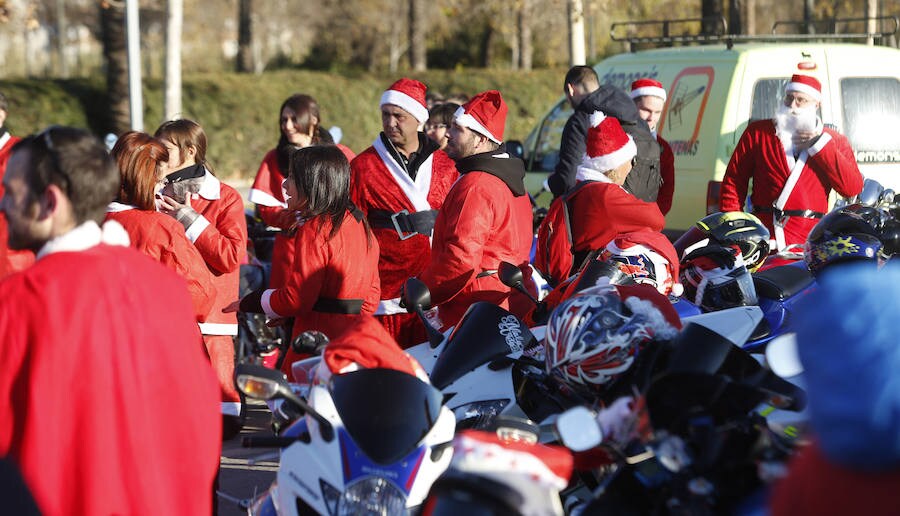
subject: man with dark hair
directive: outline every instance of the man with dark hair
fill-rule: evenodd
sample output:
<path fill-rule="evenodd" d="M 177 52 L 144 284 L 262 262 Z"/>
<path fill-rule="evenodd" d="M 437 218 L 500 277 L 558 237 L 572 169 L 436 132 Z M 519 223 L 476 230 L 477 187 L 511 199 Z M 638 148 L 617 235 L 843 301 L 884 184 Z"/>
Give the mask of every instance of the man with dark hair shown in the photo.
<path fill-rule="evenodd" d="M 568 191 L 576 185 L 576 171 L 585 154 L 587 131 L 590 125 L 589 118 L 593 112 L 600 111 L 617 119 L 626 133 L 633 137 L 638 151 L 633 169 L 624 185 L 625 190 L 641 199 L 652 203 L 656 200 L 661 182 L 659 166 L 659 147 L 646 122 L 640 118 L 638 111 L 628 94 L 613 85 L 601 85 L 595 71 L 589 66 L 574 66 L 567 72 L 564 83 L 564 92 L 574 111 L 564 128 L 560 145 L 559 161 L 547 181 L 550 191 L 557 197 Z"/>
<path fill-rule="evenodd" d="M 380 246 L 379 270 L 381 297 L 375 316 L 404 349 L 427 339 L 423 326 L 414 314 L 410 314 L 400 304 L 400 289 L 407 278 L 418 275 L 428 262 L 431 250 L 430 237 L 437 212 L 458 175 L 452 160 L 419 129 L 430 117 L 425 103 L 426 86 L 418 81 L 402 77 L 381 94 L 380 105 L 383 131 L 375 139 L 372 146 L 360 153 L 351 163 L 351 196 L 354 203 L 366 216 Z"/>
<path fill-rule="evenodd" d="M 118 170 L 102 143 L 84 130 L 55 126 L 14 145 L 3 182 L 5 190 L 0 205 L 9 222 L 9 247 L 35 251 L 36 263 L 0 283 L 0 422 L 0 455 L 14 459 L 43 514 L 209 514 L 212 510 L 210 493 L 217 470 L 220 449 L 217 382 L 203 352 L 185 280 L 161 264 L 128 247 L 127 233 L 115 222 L 98 225 L 119 189 Z"/>
<path fill-rule="evenodd" d="M 34 262 L 34 255 L 31 251 L 25 250 L 20 251 L 8 249 L 6 243 L 6 218 L 0 214 L 0 279 L 6 275 L 26 268 Z M 5 95 L 0 91 L 0 181 L 2 179 L 11 150 L 14 144 L 19 141 L 19 138 L 11 135 L 5 126 L 5 122 L 8 115 L 9 104 Z M 0 186 L 0 197 L 3 193 L 2 185 Z"/>

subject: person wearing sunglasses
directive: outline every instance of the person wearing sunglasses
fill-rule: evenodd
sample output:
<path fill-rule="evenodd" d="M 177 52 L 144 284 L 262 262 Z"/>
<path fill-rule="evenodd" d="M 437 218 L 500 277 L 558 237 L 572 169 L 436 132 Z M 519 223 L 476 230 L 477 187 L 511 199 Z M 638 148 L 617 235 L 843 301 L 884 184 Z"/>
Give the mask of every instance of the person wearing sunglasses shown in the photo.
<path fill-rule="evenodd" d="M 119 190 L 119 171 L 102 142 L 83 129 L 56 127 L 25 138 L 13 147 L 3 183 L 5 189 L 0 205 L 9 222 L 9 248 L 35 251 L 36 263 L 0 282 L 0 452 L 15 461 L 42 514 L 211 514 L 211 491 L 218 467 L 220 446 L 217 383 L 201 347 L 192 303 L 183 277 L 128 246 L 127 232 L 115 221 L 99 224 Z"/>

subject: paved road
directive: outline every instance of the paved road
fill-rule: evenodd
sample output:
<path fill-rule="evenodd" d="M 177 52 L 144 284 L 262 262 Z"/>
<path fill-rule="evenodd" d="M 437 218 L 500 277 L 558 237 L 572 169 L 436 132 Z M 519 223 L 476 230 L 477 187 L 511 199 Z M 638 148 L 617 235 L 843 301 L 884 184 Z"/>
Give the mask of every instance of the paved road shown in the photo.
<path fill-rule="evenodd" d="M 273 435 L 269 425 L 271 415 L 263 402 L 250 401 L 247 423 L 239 436 L 223 443 L 220 468 L 219 491 L 230 497 L 238 499 L 250 499 L 266 491 L 275 479 L 278 463 L 277 455 L 264 457 L 260 460 L 253 460 L 270 453 L 277 453 L 277 449 L 250 449 L 241 447 L 241 438 L 246 435 L 257 434 L 269 436 Z M 218 515 L 223 516 L 235 516 L 246 513 L 235 504 L 222 496 L 218 496 Z"/>

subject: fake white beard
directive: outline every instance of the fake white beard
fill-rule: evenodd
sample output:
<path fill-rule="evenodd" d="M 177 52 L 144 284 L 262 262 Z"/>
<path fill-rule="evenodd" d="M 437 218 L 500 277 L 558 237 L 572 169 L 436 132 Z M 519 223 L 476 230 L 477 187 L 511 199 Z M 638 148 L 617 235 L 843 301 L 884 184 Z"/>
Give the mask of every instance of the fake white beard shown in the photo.
<path fill-rule="evenodd" d="M 776 129 L 776 134 L 786 150 L 786 151 L 791 152 L 793 145 L 792 137 L 796 131 L 814 131 L 818 125 L 818 120 L 815 107 L 793 109 L 782 104 L 777 108 L 774 118 Z"/>

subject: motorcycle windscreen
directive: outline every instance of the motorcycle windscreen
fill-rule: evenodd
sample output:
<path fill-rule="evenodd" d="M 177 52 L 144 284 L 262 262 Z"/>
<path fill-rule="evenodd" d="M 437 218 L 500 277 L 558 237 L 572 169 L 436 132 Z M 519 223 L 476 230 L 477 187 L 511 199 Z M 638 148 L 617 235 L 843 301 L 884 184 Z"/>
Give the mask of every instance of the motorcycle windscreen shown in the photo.
<path fill-rule="evenodd" d="M 494 304 L 481 301 L 471 305 L 450 335 L 443 351 L 436 361 L 430 376 L 432 384 L 439 389 L 443 389 L 464 375 L 485 363 L 525 349 L 538 343 L 525 324 L 514 315 Z"/>
<path fill-rule="evenodd" d="M 442 403 L 442 394 L 432 386 L 407 373 L 389 369 L 364 369 L 335 376 L 331 379 L 330 392 L 336 408 L 351 438 L 372 461 L 382 465 L 394 463 L 412 452 L 437 421 Z"/>

